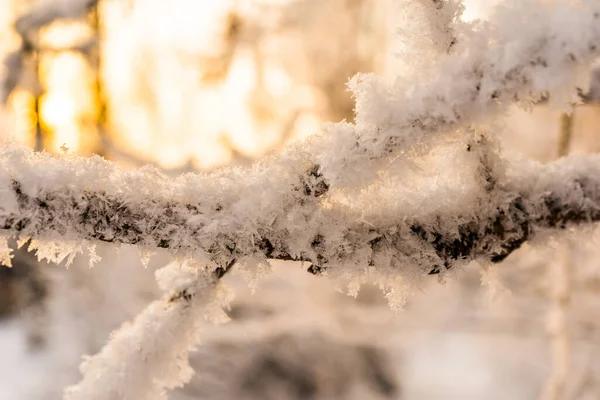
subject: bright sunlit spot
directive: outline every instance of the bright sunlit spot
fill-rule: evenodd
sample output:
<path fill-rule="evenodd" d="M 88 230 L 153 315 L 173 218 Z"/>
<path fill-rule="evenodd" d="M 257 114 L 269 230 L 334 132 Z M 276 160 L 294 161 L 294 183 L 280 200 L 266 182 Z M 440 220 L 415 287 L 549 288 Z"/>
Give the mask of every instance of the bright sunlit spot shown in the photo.
<path fill-rule="evenodd" d="M 293 113 L 292 104 L 297 101 L 289 97 L 293 90 L 292 81 L 283 68 L 275 63 L 262 61 L 258 64 L 252 49 L 242 49 L 237 42 L 236 32 L 229 24 L 244 16 L 235 17 L 236 9 L 233 2 L 210 1 L 194 3 L 194 10 L 189 10 L 190 2 L 175 1 L 168 7 L 154 3 L 143 3 L 131 14 L 127 16 L 106 5 L 106 15 L 116 15 L 107 39 L 105 72 L 108 86 L 114 98 L 112 118 L 115 142 L 143 159 L 150 160 L 166 168 L 178 168 L 191 162 L 202 169 L 226 163 L 236 153 L 251 157 L 258 157 L 276 143 L 287 121 Z M 136 111 L 132 110 L 131 104 L 148 104 L 156 110 L 149 114 L 141 108 Z M 121 39 L 127 30 L 127 35 L 139 36 L 142 43 Z M 145 77 L 153 71 L 161 78 L 150 81 Z M 316 107 L 303 96 L 303 108 Z M 149 18 L 156 18 L 161 15 L 154 25 L 149 23 Z M 211 72 L 207 75 L 202 73 L 203 68 Z M 200 21 L 189 16 L 202 16 Z M 159 13 L 163 8 L 166 14 Z"/>
<path fill-rule="evenodd" d="M 33 147 L 35 142 L 34 134 L 33 136 L 32 133 L 35 129 L 36 116 L 32 110 L 35 99 L 31 93 L 23 90 L 18 90 L 11 94 L 11 104 L 15 111 L 14 112 L 11 118 L 6 118 L 5 122 L 8 124 L 6 133 L 9 140 L 13 140 L 20 143 Z"/>
<path fill-rule="evenodd" d="M 103 72 L 108 92 L 114 98 L 108 106 L 112 116 L 104 129 L 114 142 L 135 157 L 169 168 L 177 168 L 190 163 L 202 168 L 223 164 L 235 153 L 258 157 L 277 142 L 291 123 L 294 138 L 304 138 L 318 131 L 322 118 L 319 114 L 323 109 L 322 94 L 309 87 L 297 86 L 282 66 L 272 60 L 264 59 L 257 65 L 256 49 L 238 49 L 236 31 L 227 26 L 238 18 L 243 25 L 244 14 L 249 8 L 231 1 L 212 0 L 193 3 L 192 10 L 188 1 L 179 0 L 168 3 L 141 2 L 129 13 L 122 4 L 108 1 L 101 5 L 107 30 L 103 50 Z M 41 126 L 48 132 L 47 144 L 56 152 L 63 144 L 76 152 L 83 145 L 76 132 L 94 128 L 89 125 L 97 112 L 93 101 L 91 68 L 80 55 L 70 52 L 57 52 L 46 55 L 41 66 L 41 83 L 46 87 L 40 103 Z M 85 46 L 94 33 L 86 21 L 55 22 L 40 31 L 41 43 L 44 47 L 66 49 L 72 46 Z M 465 20 L 483 17 L 492 1 L 466 1 Z M 197 73 L 204 68 L 210 68 L 214 81 L 202 82 Z M 290 0 L 264 2 L 271 7 L 280 6 Z M 93 142 L 92 135 L 87 135 L 85 149 Z M 149 81 L 145 75 L 153 73 L 159 78 Z M 23 131 L 34 125 L 21 123 Z M 15 96 L 15 104 L 21 101 Z"/>
<path fill-rule="evenodd" d="M 67 125 L 72 124 L 76 116 L 77 107 L 76 106 L 75 101 L 69 93 L 62 92 L 52 92 L 41 97 L 41 108 L 40 113 L 44 124 L 52 128 L 56 128 Z"/>
<path fill-rule="evenodd" d="M 85 63 L 79 55 L 72 53 L 62 53 L 58 55 L 51 55 L 43 59 L 41 81 L 47 91 L 40 97 L 40 115 L 42 128 L 50 134 L 53 151 L 58 151 L 62 146 L 66 146 L 72 151 L 78 151 L 81 144 L 80 137 L 85 128 L 82 123 L 86 115 L 94 114 L 93 104 L 90 100 L 87 85 L 89 71 L 85 67 Z"/>
<path fill-rule="evenodd" d="M 74 45 L 83 44 L 84 39 L 91 40 L 93 33 L 89 25 L 83 22 L 73 21 L 75 22 L 63 23 L 54 23 L 40 31 L 40 44 L 46 48 L 61 49 L 66 49 Z"/>

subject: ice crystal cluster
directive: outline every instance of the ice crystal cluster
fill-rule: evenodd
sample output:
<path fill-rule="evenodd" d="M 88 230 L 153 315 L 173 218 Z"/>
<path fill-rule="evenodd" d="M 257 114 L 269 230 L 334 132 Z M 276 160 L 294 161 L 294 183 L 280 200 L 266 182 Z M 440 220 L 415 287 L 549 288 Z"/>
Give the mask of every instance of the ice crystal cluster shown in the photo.
<path fill-rule="evenodd" d="M 106 347 L 82 365 L 83 381 L 66 392 L 67 399 L 164 399 L 164 389 L 184 383 L 191 376 L 185 362 L 188 347 L 195 343 L 197 322 L 203 318 L 202 306 L 223 299 L 218 278 L 234 267 L 252 274 L 268 269 L 268 259 L 303 261 L 310 272 L 342 281 L 349 278 L 352 292 L 367 278 L 380 284 L 392 306 L 401 305 L 406 295 L 429 275 L 452 272 L 471 260 L 499 262 L 539 232 L 600 220 L 600 156 L 567 158 L 545 165 L 504 160 L 492 134 L 508 107 L 516 103 L 527 107 L 544 96 L 565 107 L 577 99 L 592 61 L 600 55 L 600 3 L 594 0 L 567 1 L 507 0 L 486 21 L 461 22 L 462 5 L 458 1 L 416 0 L 397 4 L 414 17 L 401 31 L 406 46 L 398 52 L 411 69 L 390 79 L 369 75 L 356 75 L 349 84 L 356 101 L 356 122 L 329 123 L 313 137 L 246 168 L 229 168 L 171 179 L 150 167 L 127 172 L 99 157 L 83 158 L 67 154 L 57 157 L 8 144 L 0 152 L 0 227 L 5 237 L 12 236 L 37 248 L 40 256 L 58 262 L 101 242 L 138 245 L 145 252 L 164 247 L 180 262 L 163 273 L 166 295 L 113 335 Z M 2 263 L 10 263 L 10 250 L 0 250 Z"/>

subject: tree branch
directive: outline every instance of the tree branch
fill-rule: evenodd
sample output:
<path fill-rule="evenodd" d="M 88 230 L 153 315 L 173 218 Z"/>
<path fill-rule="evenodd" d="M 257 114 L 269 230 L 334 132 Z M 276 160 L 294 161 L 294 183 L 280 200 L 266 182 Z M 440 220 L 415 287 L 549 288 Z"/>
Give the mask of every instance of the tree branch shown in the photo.
<path fill-rule="evenodd" d="M 443 209 L 426 213 L 409 206 L 387 220 L 363 221 L 360 210 L 340 204 L 332 205 L 330 185 L 342 177 L 366 178 L 378 169 L 370 162 L 410 143 L 403 139 L 454 129 L 503 108 L 496 101 L 518 101 L 538 93 L 567 86 L 577 66 L 584 64 L 600 52 L 600 6 L 591 0 L 575 8 L 554 6 L 523 12 L 530 16 L 542 12 L 550 25 L 530 36 L 501 25 L 502 19 L 481 29 L 481 38 L 473 37 L 461 43 L 461 50 L 445 59 L 438 75 L 415 90 L 394 90 L 402 96 L 385 95 L 390 88 L 372 80 L 361 85 L 357 103 L 357 125 L 333 124 L 334 133 L 286 150 L 281 157 L 268 159 L 247 170 L 229 169 L 213 174 L 187 175 L 172 181 L 150 168 L 125 173 L 98 158 L 59 160 L 46 156 L 34 156 L 22 150 L 8 149 L 0 154 L 2 169 L 0 226 L 9 234 L 61 240 L 92 240 L 164 248 L 180 253 L 205 252 L 217 269 L 251 256 L 310 262 L 313 273 L 343 265 L 355 265 L 360 271 L 371 266 L 390 275 L 413 269 L 425 273 L 437 273 L 458 263 L 480 258 L 499 262 L 539 230 L 598 220 L 597 180 L 586 170 L 569 177 L 549 166 L 502 182 L 496 172 L 483 167 L 478 178 L 482 194 L 476 193 L 477 202 L 466 206 L 463 213 Z M 556 18 L 564 19 L 567 12 L 579 31 L 587 33 L 585 40 L 578 40 L 562 26 L 550 24 Z M 538 29 L 524 19 L 518 27 L 524 31 Z M 550 74 L 562 77 L 556 82 L 542 78 Z M 360 172 L 352 168 L 353 162 L 362 160 Z M 518 44 L 509 57 L 507 49 L 511 43 Z M 366 103 L 381 104 L 376 113 Z M 595 158 L 589 168 L 599 170 Z M 543 185 L 536 174 L 547 176 Z M 480 151 L 474 148 L 473 157 L 481 157 Z"/>
<path fill-rule="evenodd" d="M 330 200 L 322 198 L 317 174 L 312 171 L 288 180 L 273 180 L 270 187 L 262 189 L 272 173 L 270 168 L 255 172 L 244 186 L 241 179 L 206 176 L 203 182 L 222 179 L 222 185 L 204 185 L 191 191 L 190 186 L 198 185 L 200 176 L 190 175 L 171 181 L 164 177 L 120 171 L 110 163 L 96 160 L 99 171 L 114 168 L 108 176 L 96 173 L 96 181 L 85 184 L 86 173 L 66 174 L 67 170 L 77 171 L 84 159 L 60 160 L 47 155 L 24 154 L 18 169 L 31 175 L 36 172 L 38 177 L 19 178 L 5 167 L 0 176 L 10 176 L 10 184 L 0 185 L 0 226 L 6 234 L 50 240 L 88 240 L 168 249 L 178 254 L 205 253 L 222 275 L 234 262 L 254 255 L 270 259 L 311 262 L 311 272 L 318 273 L 330 268 L 353 265 L 362 270 L 369 267 L 395 275 L 412 268 L 423 273 L 438 273 L 457 264 L 480 258 L 498 263 L 537 233 L 545 229 L 562 229 L 572 225 L 592 223 L 600 218 L 600 157 L 596 156 L 563 159 L 549 165 L 532 168 L 527 172 L 505 177 L 489 165 L 486 143 L 468 145 L 466 153 L 471 153 L 480 165 L 478 176 L 481 192 L 458 213 L 442 209 L 432 213 L 420 215 L 408 205 L 392 220 L 364 220 L 358 210 L 338 205 L 331 207 Z M 42 187 L 50 178 L 44 174 L 57 176 L 57 167 L 62 181 Z M 139 193 L 141 187 L 152 188 L 154 195 L 147 189 Z"/>
<path fill-rule="evenodd" d="M 366 175 L 364 166 L 402 151 L 406 151 L 426 137 L 446 132 L 501 115 L 508 105 L 518 102 L 528 105 L 549 93 L 553 93 L 553 101 L 561 105 L 570 102 L 576 94 L 576 80 L 581 71 L 578 67 L 589 66 L 600 54 L 600 3 L 586 0 L 574 7 L 567 2 L 540 5 L 537 1 L 516 2 L 507 1 L 491 18 L 489 22 L 479 22 L 464 34 L 453 53 L 436 59 L 436 66 L 427 77 L 420 76 L 418 70 L 391 80 L 373 75 L 358 75 L 352 79 L 349 86 L 356 99 L 356 124 L 333 125 L 328 131 L 336 145 L 328 148 L 318 158 L 324 177 L 334 186 L 358 181 Z M 582 35 L 571 35 L 574 30 Z"/>

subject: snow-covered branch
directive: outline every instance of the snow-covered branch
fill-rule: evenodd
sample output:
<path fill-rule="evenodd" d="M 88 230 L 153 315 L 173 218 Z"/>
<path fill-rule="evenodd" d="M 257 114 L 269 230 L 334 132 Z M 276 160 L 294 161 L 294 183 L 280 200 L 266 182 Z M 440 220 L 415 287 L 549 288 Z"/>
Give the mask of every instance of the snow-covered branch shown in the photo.
<path fill-rule="evenodd" d="M 492 145 L 484 138 L 464 146 L 466 167 L 473 169 L 475 186 L 459 200 L 463 206 L 425 210 L 408 202 L 390 213 L 365 217 L 362 211 L 321 194 L 328 188 L 314 185 L 319 179 L 315 171 L 300 173 L 280 158 L 256 165 L 253 170 L 227 169 L 212 174 L 198 175 L 188 174 L 172 181 L 149 168 L 126 173 L 99 158 L 81 158 L 61 159 L 19 148 L 8 148 L 2 151 L 0 228 L 7 234 L 53 241 L 98 241 L 139 245 L 146 248 L 168 248 L 176 254 L 208 258 L 221 272 L 235 260 L 260 262 L 265 259 L 299 260 L 311 262 L 311 271 L 336 275 L 370 270 L 383 276 L 410 276 L 439 272 L 456 264 L 476 259 L 500 261 L 535 234 L 546 228 L 561 229 L 569 225 L 593 222 L 600 219 L 600 156 L 564 159 L 548 165 L 505 170 Z M 423 196 L 448 196 L 448 193 L 424 193 Z"/>
<path fill-rule="evenodd" d="M 397 55 L 403 63 L 410 67 L 410 74 L 426 75 L 435 67 L 435 63 L 441 54 L 449 54 L 454 50 L 458 42 L 461 29 L 465 23 L 460 20 L 465 8 L 460 0 L 402 0 L 398 2 L 399 13 L 399 27 L 397 33 L 400 39 L 400 48 L 397 52 Z M 421 33 L 415 36 L 414 32 Z"/>
<path fill-rule="evenodd" d="M 473 26 L 472 31 L 462 30 L 462 39 L 452 54 L 439 58 L 429 77 L 415 79 L 416 72 L 397 77 L 392 81 L 372 75 L 359 75 L 352 80 L 350 87 L 356 98 L 356 124 L 332 125 L 328 130 L 335 145 L 331 146 L 318 157 L 324 177 L 333 185 L 359 181 L 369 175 L 364 165 L 373 165 L 373 161 L 410 148 L 425 137 L 449 131 L 501 115 L 509 104 L 519 102 L 527 105 L 545 95 L 552 94 L 553 101 L 564 104 L 576 96 L 578 80 L 587 70 L 590 62 L 600 55 L 600 4 L 592 0 L 579 1 L 575 7 L 569 2 L 507 1 L 490 17 L 490 21 Z"/>
<path fill-rule="evenodd" d="M 8 234 L 58 241 L 99 241 L 140 245 L 146 248 L 167 248 L 176 253 L 205 258 L 222 271 L 234 260 L 250 263 L 268 258 L 309 262 L 311 271 L 344 274 L 351 271 L 375 271 L 383 277 L 420 275 L 444 270 L 455 264 L 479 258 L 500 261 L 539 230 L 598 220 L 598 182 L 594 173 L 600 166 L 595 157 L 540 167 L 528 173 L 505 174 L 497 159 L 489 142 L 465 144 L 464 153 L 471 153 L 464 167 L 479 171 L 463 208 L 437 207 L 428 211 L 409 203 L 396 210 L 365 216 L 363 210 L 335 200 L 343 181 L 354 180 L 367 186 L 379 168 L 372 160 L 390 155 L 433 133 L 452 131 L 494 115 L 513 101 L 532 99 L 542 93 L 574 92 L 573 80 L 578 69 L 600 53 L 600 4 L 583 0 L 578 7 L 525 1 L 498 11 L 493 23 L 482 24 L 470 33 L 464 31 L 456 52 L 440 60 L 438 71 L 428 83 L 410 84 L 399 78 L 391 85 L 372 77 L 362 77 L 354 87 L 357 98 L 357 124 L 336 123 L 308 142 L 287 149 L 281 156 L 271 156 L 249 169 L 226 169 L 210 174 L 188 174 L 172 181 L 150 167 L 126 173 L 99 158 L 83 159 L 71 156 L 62 160 L 10 147 L 0 153 L 1 202 L 0 225 Z M 426 196 L 448 197 L 448 193 L 422 193 Z M 527 23 L 534 16 L 541 24 Z"/>
<path fill-rule="evenodd" d="M 174 263 L 156 272 L 162 288 L 167 292 L 163 299 L 153 302 L 130 323 L 124 324 L 120 329 L 113 333 L 109 342 L 97 355 L 88 358 L 80 367 L 85 378 L 76 385 L 67 389 L 65 393 L 65 400 L 86 399 L 140 399 L 157 400 L 165 398 L 166 389 L 180 387 L 190 379 L 194 372 L 188 361 L 188 351 L 199 342 L 198 335 L 199 329 L 204 319 L 228 320 L 220 306 L 230 300 L 218 286 L 218 282 L 211 276 L 203 276 L 203 270 L 197 266 Z M 174 300 L 172 291 L 176 292 L 184 285 L 188 295 L 184 298 Z"/>

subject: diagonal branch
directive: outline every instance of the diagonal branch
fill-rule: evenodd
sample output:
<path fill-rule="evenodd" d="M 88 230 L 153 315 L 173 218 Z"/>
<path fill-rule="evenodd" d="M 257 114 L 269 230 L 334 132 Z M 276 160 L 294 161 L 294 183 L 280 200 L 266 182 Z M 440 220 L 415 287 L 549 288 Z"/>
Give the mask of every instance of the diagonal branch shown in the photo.
<path fill-rule="evenodd" d="M 562 105 L 571 101 L 577 92 L 576 85 L 582 67 L 589 66 L 600 54 L 600 3 L 589 0 L 580 1 L 575 7 L 570 2 L 542 3 L 534 1 L 506 1 L 489 22 L 478 24 L 463 36 L 452 54 L 438 59 L 429 77 L 421 77 L 418 70 L 406 76 L 398 76 L 393 81 L 373 75 L 359 75 L 351 80 L 350 88 L 356 99 L 356 124 L 334 125 L 328 131 L 336 145 L 325 150 L 318 158 L 324 176 L 333 185 L 355 182 L 365 175 L 364 166 L 396 153 L 407 150 L 427 137 L 449 131 L 502 115 L 509 104 L 523 103 L 527 106 L 550 93 L 554 101 Z"/>

